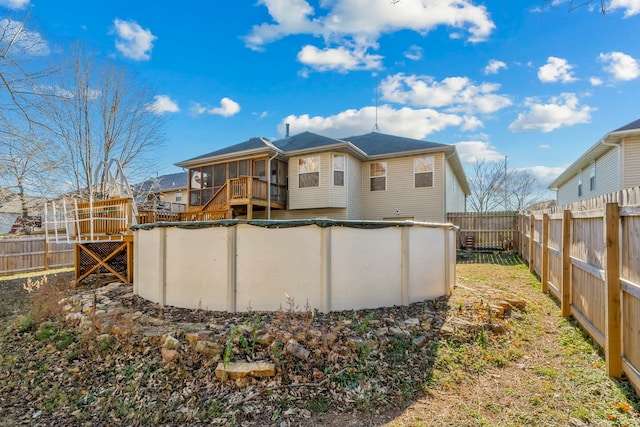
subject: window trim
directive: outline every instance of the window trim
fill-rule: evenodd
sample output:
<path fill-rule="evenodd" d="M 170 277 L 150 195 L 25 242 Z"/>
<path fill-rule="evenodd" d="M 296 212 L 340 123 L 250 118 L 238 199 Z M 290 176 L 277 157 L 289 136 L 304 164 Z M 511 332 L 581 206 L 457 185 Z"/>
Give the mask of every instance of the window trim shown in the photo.
<path fill-rule="evenodd" d="M 434 156 L 424 156 L 420 157 L 413 158 L 413 174 L 414 178 L 413 183 L 413 189 L 424 188 L 435 188 L 435 161 Z M 416 172 L 416 161 L 421 159 L 426 160 L 430 159 L 431 171 L 423 172 Z M 422 174 L 431 174 L 431 185 L 420 186 L 416 186 L 416 178 L 419 173 Z M 428 166 L 429 162 L 425 162 Z"/>
<path fill-rule="evenodd" d="M 388 167 L 386 161 L 378 161 L 369 163 L 369 192 L 387 191 L 387 187 Z M 374 178 L 384 178 L 384 189 L 380 190 L 374 190 L 372 184 Z M 384 175 L 380 175 L 372 176 L 372 167 L 378 164 L 383 165 Z"/>
<path fill-rule="evenodd" d="M 590 187 L 590 191 L 595 191 L 596 187 L 596 165 L 595 161 L 593 161 L 590 170 L 590 177 L 589 181 Z"/>
<path fill-rule="evenodd" d="M 345 154 L 335 154 L 333 155 L 332 156 L 332 186 L 337 187 L 345 187 L 345 182 L 347 163 L 347 159 Z M 344 160 L 342 170 L 336 168 L 335 159 L 338 157 L 342 157 Z M 342 184 L 336 184 L 335 176 L 335 172 L 342 172 Z"/>
<path fill-rule="evenodd" d="M 578 197 L 582 197 L 583 192 L 582 189 L 583 179 L 582 181 L 583 170 L 581 170 L 578 176 Z"/>
<path fill-rule="evenodd" d="M 320 155 L 314 155 L 312 156 L 298 157 L 298 189 L 307 188 L 319 188 L 321 185 L 321 160 Z M 317 166 L 317 170 L 309 172 L 301 173 L 301 163 L 307 159 L 317 159 L 317 162 L 314 161 Z M 310 185 L 300 186 L 301 182 L 300 179 L 302 175 L 310 175 L 313 174 L 317 174 L 318 178 L 317 179 L 317 185 Z"/>

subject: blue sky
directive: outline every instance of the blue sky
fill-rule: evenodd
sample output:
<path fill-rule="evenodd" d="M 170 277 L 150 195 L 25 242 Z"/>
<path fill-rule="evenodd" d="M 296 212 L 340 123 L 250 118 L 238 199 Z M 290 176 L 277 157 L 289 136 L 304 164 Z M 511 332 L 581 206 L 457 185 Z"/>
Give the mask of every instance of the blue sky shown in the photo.
<path fill-rule="evenodd" d="M 158 1 L 0 0 L 0 24 L 30 11 L 27 30 L 39 36 L 47 48 L 39 54 L 55 62 L 61 60 L 72 41 L 80 39 L 100 54 L 118 60 L 155 88 L 156 111 L 168 118 L 166 141 L 158 153 L 157 172 L 163 174 L 181 171 L 173 163 L 260 135 L 274 140 L 284 136 L 284 123 L 290 123 L 292 135 L 306 130 L 335 137 L 366 133 L 375 128 L 376 102 L 379 132 L 456 145 L 464 163 L 478 158 L 507 161 L 512 168 L 530 168 L 547 183 L 607 132 L 639 118 L 638 98 L 640 94 L 640 0 L 608 0 L 608 14 L 600 14 L 600 0 L 572 10 L 570 1 L 514 0 L 332 0 L 186 1 L 181 3 Z"/>

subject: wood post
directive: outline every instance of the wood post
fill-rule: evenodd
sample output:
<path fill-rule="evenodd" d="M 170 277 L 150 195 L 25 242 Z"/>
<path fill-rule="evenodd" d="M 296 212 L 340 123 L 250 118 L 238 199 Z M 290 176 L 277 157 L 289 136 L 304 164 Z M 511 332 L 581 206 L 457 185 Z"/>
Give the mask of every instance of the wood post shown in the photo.
<path fill-rule="evenodd" d="M 561 308 L 562 316 L 566 318 L 570 316 L 571 302 L 571 220 L 571 210 L 563 210 L 562 235 L 562 273 L 561 296 Z"/>
<path fill-rule="evenodd" d="M 530 225 L 529 223 L 530 228 L 529 251 L 529 271 L 534 274 L 534 263 L 535 243 L 534 239 L 535 229 L 535 216 L 532 212 L 530 215 Z"/>
<path fill-rule="evenodd" d="M 606 264 L 605 291 L 606 295 L 605 332 L 605 354 L 607 375 L 619 379 L 622 375 L 622 354 L 621 321 L 621 290 L 619 256 L 619 226 L 620 218 L 619 207 L 617 203 L 607 203 L 605 213 L 605 242 Z"/>
<path fill-rule="evenodd" d="M 548 279 L 549 277 L 549 255 L 548 251 L 549 229 L 549 216 L 546 212 L 544 215 L 543 213 L 542 228 L 542 238 L 541 236 L 542 244 L 541 274 L 542 292 L 547 294 L 549 291 Z"/>
<path fill-rule="evenodd" d="M 49 249 L 47 239 L 46 241 L 46 237 L 43 242 L 44 248 L 44 269 L 45 271 L 49 270 Z"/>

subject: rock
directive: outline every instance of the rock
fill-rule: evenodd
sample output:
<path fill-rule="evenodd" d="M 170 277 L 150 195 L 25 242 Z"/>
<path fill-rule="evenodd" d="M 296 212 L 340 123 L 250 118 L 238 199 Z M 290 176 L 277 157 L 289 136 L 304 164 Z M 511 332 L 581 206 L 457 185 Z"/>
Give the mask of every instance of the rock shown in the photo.
<path fill-rule="evenodd" d="M 164 349 L 172 350 L 176 350 L 180 348 L 180 342 L 174 337 L 170 335 L 167 335 L 162 345 Z"/>
<path fill-rule="evenodd" d="M 404 325 L 407 327 L 413 328 L 417 328 L 420 324 L 420 323 L 419 319 L 415 318 L 409 318 L 404 321 Z"/>
<path fill-rule="evenodd" d="M 417 347 L 423 347 L 427 342 L 427 337 L 424 335 L 422 335 L 417 337 L 412 340 L 412 344 Z"/>
<path fill-rule="evenodd" d="M 510 304 L 512 306 L 520 310 L 524 310 L 526 307 L 526 301 L 520 299 L 504 298 L 504 300 Z"/>
<path fill-rule="evenodd" d="M 290 339 L 285 346 L 285 351 L 290 354 L 300 359 L 304 359 L 304 360 L 308 359 L 310 355 L 310 351 L 305 348 L 301 345 L 294 339 Z"/>
<path fill-rule="evenodd" d="M 446 336 L 453 335 L 455 331 L 453 327 L 449 325 L 443 325 L 440 330 L 440 334 Z"/>
<path fill-rule="evenodd" d="M 389 328 L 389 333 L 394 336 L 400 338 L 406 337 L 410 335 L 411 334 L 407 331 L 397 327 L 393 327 Z"/>
<path fill-rule="evenodd" d="M 178 359 L 179 355 L 178 351 L 174 349 L 170 349 L 163 347 L 162 346 L 161 351 L 162 358 L 165 363 L 170 363 L 175 361 Z"/>
<path fill-rule="evenodd" d="M 380 327 L 382 328 L 378 328 L 375 333 L 379 336 L 384 336 L 388 334 L 389 332 L 389 328 L 387 327 Z"/>
<path fill-rule="evenodd" d="M 199 330 L 201 331 L 186 333 L 185 336 L 186 340 L 191 344 L 197 343 L 198 341 L 205 340 L 210 340 L 210 338 L 214 335 L 213 331 L 203 330 Z"/>
<path fill-rule="evenodd" d="M 205 340 L 201 340 L 196 342 L 195 349 L 196 352 L 204 355 L 208 357 L 213 358 L 219 357 L 223 350 L 222 346 L 217 343 Z"/>
<path fill-rule="evenodd" d="M 421 328 L 426 331 L 430 330 L 432 325 L 432 324 L 431 320 L 426 320 L 428 321 L 423 321 L 421 324 Z"/>
<path fill-rule="evenodd" d="M 224 362 L 219 362 L 215 371 L 216 378 L 236 380 L 238 378 L 247 376 L 262 377 L 268 377 L 275 376 L 275 366 L 273 363 L 263 362 L 232 362 L 225 366 Z"/>
<path fill-rule="evenodd" d="M 262 345 L 270 345 L 273 341 L 274 337 L 269 333 L 264 333 L 264 334 L 257 336 L 255 340 L 256 343 Z"/>
<path fill-rule="evenodd" d="M 370 339 L 354 338 L 348 338 L 347 343 L 352 349 L 356 350 L 360 347 L 364 347 L 372 349 L 377 349 L 378 347 L 378 342 L 374 340 Z"/>

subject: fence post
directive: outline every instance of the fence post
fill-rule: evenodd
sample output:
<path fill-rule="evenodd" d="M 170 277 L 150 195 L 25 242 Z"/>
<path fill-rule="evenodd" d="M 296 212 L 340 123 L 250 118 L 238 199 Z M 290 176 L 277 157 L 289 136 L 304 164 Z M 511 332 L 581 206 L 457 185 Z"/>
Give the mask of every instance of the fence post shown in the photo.
<path fill-rule="evenodd" d="M 47 239 L 46 241 L 46 237 L 43 242 L 44 250 L 44 270 L 47 271 L 49 270 L 49 249 Z"/>
<path fill-rule="evenodd" d="M 542 244 L 541 275 L 542 291 L 544 294 L 549 292 L 548 282 L 549 270 L 549 256 L 548 251 L 549 229 L 549 215 L 544 212 L 542 222 L 542 238 L 541 236 Z"/>
<path fill-rule="evenodd" d="M 561 308 L 562 316 L 566 318 L 570 316 L 571 302 L 571 219 L 571 210 L 564 210 L 563 214 L 562 231 L 562 273 L 561 296 Z"/>
<path fill-rule="evenodd" d="M 605 211 L 605 243 L 606 261 L 605 278 L 606 284 L 605 288 L 606 296 L 605 331 L 605 354 L 607 375 L 611 377 L 620 378 L 622 374 L 621 309 L 621 292 L 619 258 L 619 228 L 620 216 L 618 203 L 607 203 Z"/>
<path fill-rule="evenodd" d="M 535 249 L 534 242 L 535 218 L 535 216 L 532 212 L 530 215 L 530 225 L 529 223 L 530 228 L 529 249 L 529 271 L 534 274 L 534 253 Z"/>

